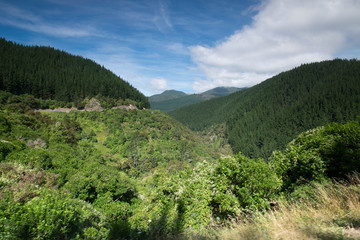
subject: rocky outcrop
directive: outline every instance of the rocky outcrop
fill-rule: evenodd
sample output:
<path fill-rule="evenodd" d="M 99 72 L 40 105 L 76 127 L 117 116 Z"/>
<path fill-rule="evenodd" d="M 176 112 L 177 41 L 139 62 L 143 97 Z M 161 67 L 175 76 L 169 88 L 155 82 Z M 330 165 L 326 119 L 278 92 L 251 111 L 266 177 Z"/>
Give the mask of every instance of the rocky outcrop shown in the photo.
<path fill-rule="evenodd" d="M 102 108 L 99 100 L 95 98 L 92 98 L 85 106 L 84 110 L 89 111 L 103 111 L 104 109 Z"/>

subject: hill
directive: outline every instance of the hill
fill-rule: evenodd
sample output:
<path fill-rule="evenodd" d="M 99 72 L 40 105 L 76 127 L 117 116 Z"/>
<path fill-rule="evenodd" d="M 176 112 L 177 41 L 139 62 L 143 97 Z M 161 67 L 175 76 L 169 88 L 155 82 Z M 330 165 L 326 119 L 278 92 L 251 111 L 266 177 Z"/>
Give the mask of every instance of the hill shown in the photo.
<path fill-rule="evenodd" d="M 167 90 L 163 92 L 164 93 L 154 95 L 149 97 L 148 98 L 150 103 L 159 102 L 168 100 L 175 99 L 186 96 L 187 94 L 183 92 L 175 90 Z"/>
<path fill-rule="evenodd" d="M 222 98 L 214 99 L 178 109 L 168 113 L 173 117 L 194 130 L 202 130 L 215 124 L 226 123 L 226 130 L 229 142 L 234 152 L 241 152 L 247 156 L 254 157 L 268 157 L 273 150 L 283 148 L 287 143 L 301 132 L 331 122 L 344 122 L 355 119 L 360 113 L 360 61 L 335 59 L 335 60 L 316 63 L 306 64 L 275 76 L 253 87 Z"/>
<path fill-rule="evenodd" d="M 3 37 L 0 41 L 0 89 L 17 95 L 24 94 L 30 94 L 37 98 L 57 100 L 58 101 L 79 103 L 85 99 L 99 95 L 110 98 L 114 102 L 129 99 L 136 102 L 139 108 L 146 108 L 150 107 L 147 98 L 130 84 L 98 64 L 90 60 L 48 47 L 30 46 L 25 46 L 6 41 Z"/>
<path fill-rule="evenodd" d="M 192 168 L 196 163 L 204 161 L 213 162 L 219 157 L 220 150 L 202 139 L 187 128 L 167 115 L 155 110 L 134 110 L 112 109 L 99 111 L 43 112 L 34 112 L 24 103 L 0 104 L 0 239 L 24 239 L 54 238 L 75 239 L 79 238 L 90 239 L 116 239 L 120 237 L 134 238 L 139 230 L 129 228 L 128 219 L 143 200 L 142 192 L 138 192 L 138 184 L 156 171 L 172 173 Z"/>
<path fill-rule="evenodd" d="M 161 94 L 149 97 L 149 101 L 152 109 L 156 109 L 165 112 L 171 111 L 185 106 L 201 102 L 209 99 L 221 97 L 226 96 L 237 91 L 242 90 L 238 88 L 232 87 L 218 87 L 213 89 L 212 89 L 202 93 L 196 94 L 187 94 L 173 90 L 168 90 Z"/>

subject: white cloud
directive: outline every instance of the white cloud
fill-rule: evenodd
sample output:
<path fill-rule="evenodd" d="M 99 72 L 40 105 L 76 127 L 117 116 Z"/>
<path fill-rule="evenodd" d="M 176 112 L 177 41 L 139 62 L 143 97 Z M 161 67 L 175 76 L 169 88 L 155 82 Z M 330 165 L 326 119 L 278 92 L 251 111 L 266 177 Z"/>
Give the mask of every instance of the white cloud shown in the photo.
<path fill-rule="evenodd" d="M 153 92 L 155 92 L 159 93 L 165 91 L 167 88 L 167 80 L 163 78 L 154 78 L 150 80 L 150 84 L 151 84 L 150 88 L 151 88 Z"/>
<path fill-rule="evenodd" d="M 282 71 L 290 69 L 303 63 L 318 61 L 333 58 L 342 51 L 360 47 L 360 1 L 356 0 L 264 0 L 258 9 L 258 13 L 254 16 L 252 24 L 243 28 L 224 40 L 217 43 L 214 47 L 206 46 L 196 46 L 190 47 L 190 53 L 193 60 L 198 66 L 199 70 L 205 74 L 207 80 L 195 80 L 193 87 L 197 91 L 202 91 L 212 87 L 221 86 L 251 86 L 265 79 Z"/>

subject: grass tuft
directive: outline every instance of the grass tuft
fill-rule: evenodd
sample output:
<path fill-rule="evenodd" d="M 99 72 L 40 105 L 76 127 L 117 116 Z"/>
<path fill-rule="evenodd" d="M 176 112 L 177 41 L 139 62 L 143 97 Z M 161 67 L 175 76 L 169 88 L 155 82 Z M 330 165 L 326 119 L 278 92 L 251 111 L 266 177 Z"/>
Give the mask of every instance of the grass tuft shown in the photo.
<path fill-rule="evenodd" d="M 227 228 L 220 228 L 217 238 L 226 240 L 235 239 L 271 239 L 275 240 L 296 239 L 300 240 L 305 239 L 309 240 L 314 239 L 321 239 L 325 240 L 336 239 L 360 239 L 360 178 L 358 174 L 353 174 L 348 182 L 342 182 L 314 184 L 315 190 L 315 198 L 307 198 L 294 201 L 284 200 L 279 201 L 279 209 L 262 213 L 259 213 L 250 220 L 242 218 L 238 219 Z"/>

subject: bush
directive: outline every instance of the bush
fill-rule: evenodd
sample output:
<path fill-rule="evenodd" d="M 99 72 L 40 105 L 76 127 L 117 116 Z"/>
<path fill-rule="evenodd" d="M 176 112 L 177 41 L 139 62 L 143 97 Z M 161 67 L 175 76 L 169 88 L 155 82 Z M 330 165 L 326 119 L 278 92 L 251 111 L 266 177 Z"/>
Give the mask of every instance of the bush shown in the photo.
<path fill-rule="evenodd" d="M 217 188 L 222 190 L 216 199 L 216 202 L 221 208 L 232 209 L 224 206 L 224 202 L 227 198 L 228 193 L 233 193 L 236 197 L 242 209 L 260 209 L 268 207 L 270 200 L 276 197 L 280 187 L 280 181 L 267 163 L 262 159 L 252 159 L 245 157 L 241 153 L 230 158 L 226 158 L 220 159 L 219 164 L 215 171 L 215 176 L 216 180 L 214 182 L 218 185 Z"/>
<path fill-rule="evenodd" d="M 290 142 L 284 151 L 278 151 L 274 152 L 270 159 L 270 163 L 277 174 L 283 181 L 283 189 L 292 191 L 296 185 L 311 181 L 320 181 L 326 178 L 332 178 L 345 179 L 347 175 L 355 171 L 360 172 L 360 121 L 354 121 L 343 125 L 335 123 L 331 124 L 300 134 L 297 138 Z"/>
<path fill-rule="evenodd" d="M 8 195 L 6 199 L 0 201 L 0 207 L 3 212 L 0 215 L 0 228 L 2 232 L 0 236 L 12 239 L 98 239 L 107 238 L 109 231 L 103 217 L 90 206 L 77 200 L 71 199 L 68 195 L 47 189 L 43 189 L 39 191 L 39 196 L 33 198 L 22 205 L 18 203 L 11 202 L 11 196 Z"/>

